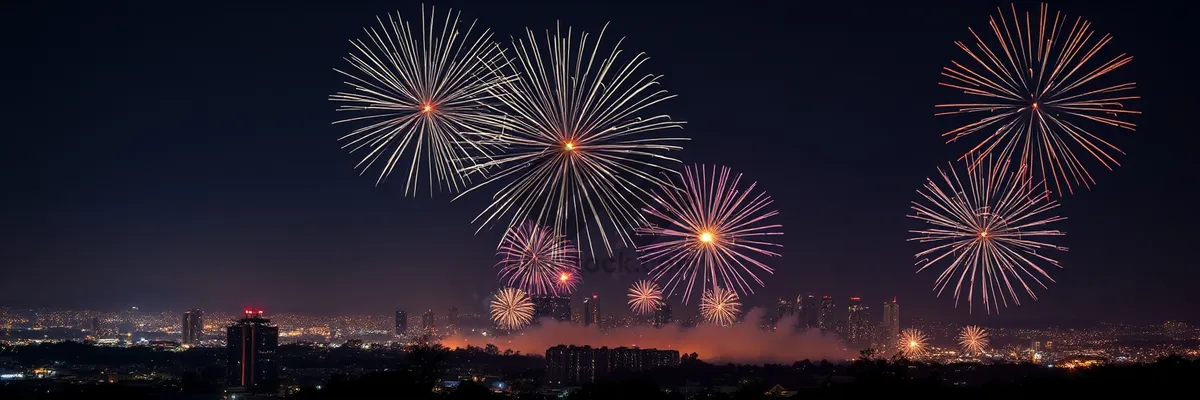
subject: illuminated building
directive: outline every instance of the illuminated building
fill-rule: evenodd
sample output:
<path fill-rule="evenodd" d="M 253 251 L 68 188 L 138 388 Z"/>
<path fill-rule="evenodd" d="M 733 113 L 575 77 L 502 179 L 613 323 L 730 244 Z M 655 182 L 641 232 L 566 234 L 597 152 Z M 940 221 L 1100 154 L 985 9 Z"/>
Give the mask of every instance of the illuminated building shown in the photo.
<path fill-rule="evenodd" d="M 835 304 L 833 298 L 830 296 L 823 296 L 820 306 L 819 321 L 819 327 L 822 332 L 827 332 L 835 329 L 836 318 L 835 317 Z"/>
<path fill-rule="evenodd" d="M 534 304 L 534 321 L 547 316 L 558 321 L 569 321 L 571 318 L 570 301 L 570 297 L 550 296 L 540 295 L 542 296 L 534 296 L 532 300 Z"/>
<path fill-rule="evenodd" d="M 672 320 L 672 310 L 669 304 L 665 302 L 659 302 L 656 306 L 654 313 L 654 318 L 653 322 L 654 326 L 659 327 L 669 324 Z"/>
<path fill-rule="evenodd" d="M 850 343 L 858 345 L 862 345 L 869 344 L 870 340 L 869 317 L 869 308 L 862 305 L 860 297 L 851 297 L 849 302 L 847 324 L 847 338 Z"/>
<path fill-rule="evenodd" d="M 899 306 L 897 301 L 895 298 L 891 301 L 885 301 L 883 307 L 882 319 L 880 324 L 883 334 L 888 341 L 898 337 L 900 333 L 900 327 Z"/>
<path fill-rule="evenodd" d="M 783 298 L 779 298 L 777 306 L 777 318 L 781 319 L 786 316 L 794 316 L 796 310 L 793 304 L 788 300 Z"/>
<path fill-rule="evenodd" d="M 678 366 L 680 361 L 679 352 L 674 350 L 645 349 L 621 347 L 610 349 L 606 347 L 593 348 L 589 346 L 573 346 L 559 345 L 546 350 L 546 382 L 553 385 L 577 385 L 595 382 L 614 371 L 621 370 L 632 372 L 647 371 L 656 368 Z"/>
<path fill-rule="evenodd" d="M 395 313 L 395 320 L 394 325 L 395 331 L 395 335 L 400 336 L 404 335 L 407 331 L 407 316 L 404 310 L 397 310 Z"/>
<path fill-rule="evenodd" d="M 262 311 L 245 310 L 243 318 L 227 329 L 228 379 L 229 385 L 243 388 L 251 393 L 274 393 L 278 387 L 278 372 L 275 360 L 275 354 L 278 343 L 278 328 L 262 317 Z"/>
<path fill-rule="evenodd" d="M 817 300 L 811 293 L 806 296 L 798 296 L 796 301 L 800 318 L 800 326 L 807 329 L 814 329 L 819 327 L 819 316 L 820 314 Z"/>
<path fill-rule="evenodd" d="M 593 294 L 590 298 L 586 296 L 583 300 L 583 325 L 588 326 L 594 324 L 600 325 L 600 313 L 598 309 L 598 294 Z"/>
<path fill-rule="evenodd" d="M 192 345 L 198 343 L 203 337 L 203 314 L 202 310 L 196 309 L 184 312 L 182 320 L 182 344 Z"/>

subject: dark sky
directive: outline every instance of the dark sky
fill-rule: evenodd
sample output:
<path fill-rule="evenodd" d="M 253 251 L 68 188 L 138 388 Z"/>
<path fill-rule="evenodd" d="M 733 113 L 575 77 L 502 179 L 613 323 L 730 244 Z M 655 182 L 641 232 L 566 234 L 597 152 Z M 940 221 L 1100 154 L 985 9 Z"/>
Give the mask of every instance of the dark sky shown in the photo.
<path fill-rule="evenodd" d="M 470 221 L 486 203 L 486 192 L 452 203 L 448 194 L 404 198 L 399 183 L 381 186 L 352 169 L 356 158 L 340 149 L 331 95 L 343 81 L 333 70 L 375 15 L 397 10 L 415 16 L 420 5 L 406 2 L 291 2 L 291 7 L 232 3 L 187 7 L 171 2 L 120 2 L 0 4 L 5 145 L 1 147 L 5 188 L 0 211 L 0 305 L 22 306 L 238 309 L 250 303 L 270 310 L 330 313 L 457 306 L 475 310 L 496 285 L 493 250 L 501 231 L 476 233 Z M 952 41 L 969 39 L 967 27 L 984 28 L 994 2 L 904 2 L 900 5 L 727 2 L 687 6 L 667 2 L 612 4 L 436 1 L 493 28 L 500 38 L 553 27 L 556 21 L 594 32 L 611 20 L 610 34 L 628 36 L 623 48 L 651 55 L 645 71 L 665 74 L 664 87 L 680 96 L 657 110 L 687 122 L 684 162 L 729 165 L 775 196 L 787 235 L 778 273 L 747 304 L 769 304 L 773 298 L 808 293 L 863 297 L 870 306 L 897 295 L 908 317 L 999 323 L 1117 319 L 1155 322 L 1171 318 L 1200 319 L 1190 297 L 1200 277 L 1195 256 L 1197 216 L 1194 115 L 1197 109 L 1193 17 L 1197 10 L 1132 3 L 1057 2 L 1052 7 L 1091 19 L 1098 30 L 1116 36 L 1104 55 L 1134 54 L 1134 62 L 1110 79 L 1138 81 L 1138 131 L 1097 130 L 1128 153 L 1115 173 L 1097 169 L 1098 187 L 1064 199 L 1067 253 L 1055 284 L 1035 301 L 996 316 L 972 315 L 930 292 L 935 273 L 915 274 L 907 230 L 920 226 L 904 216 L 924 179 L 967 149 L 940 139 L 956 121 L 933 117 L 935 103 L 963 99 L 951 90 L 937 87 L 940 68 L 961 55 Z M 624 309 L 624 291 L 635 275 L 588 274 L 581 291 L 600 293 L 608 310 Z"/>

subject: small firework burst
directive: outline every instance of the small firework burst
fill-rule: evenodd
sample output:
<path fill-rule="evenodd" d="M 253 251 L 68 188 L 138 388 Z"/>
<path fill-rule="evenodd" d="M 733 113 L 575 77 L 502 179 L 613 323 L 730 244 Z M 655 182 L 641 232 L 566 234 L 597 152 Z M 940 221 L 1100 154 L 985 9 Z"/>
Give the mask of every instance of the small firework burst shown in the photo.
<path fill-rule="evenodd" d="M 731 326 L 736 322 L 740 312 L 741 303 L 738 295 L 735 291 L 729 290 L 719 287 L 715 287 L 705 292 L 700 301 L 700 312 L 705 321 L 712 324 L 720 326 Z"/>
<path fill-rule="evenodd" d="M 958 337 L 960 346 L 965 353 L 972 355 L 978 355 L 983 354 L 989 343 L 989 334 L 985 329 L 978 326 L 971 325 L 964 328 Z"/>
<path fill-rule="evenodd" d="M 634 313 L 641 315 L 650 315 L 662 303 L 662 292 L 659 286 L 651 280 L 642 280 L 634 283 L 629 290 L 628 295 L 628 303 Z"/>
<path fill-rule="evenodd" d="M 547 295 L 556 296 L 571 294 L 579 283 L 580 274 L 577 249 L 563 236 L 549 229 L 529 222 L 509 230 L 502 240 L 497 252 L 501 260 L 497 264 L 501 280 L 506 284 L 520 289 L 533 295 Z"/>
<path fill-rule="evenodd" d="M 901 334 L 898 345 L 899 352 L 908 358 L 918 358 L 925 355 L 928 350 L 928 338 L 924 333 L 919 330 L 910 328 L 903 331 Z"/>
<path fill-rule="evenodd" d="M 534 310 L 534 305 L 531 299 L 524 291 L 514 288 L 503 288 L 495 293 L 490 306 L 491 318 L 497 327 L 506 330 L 517 330 L 527 325 L 532 321 Z"/>

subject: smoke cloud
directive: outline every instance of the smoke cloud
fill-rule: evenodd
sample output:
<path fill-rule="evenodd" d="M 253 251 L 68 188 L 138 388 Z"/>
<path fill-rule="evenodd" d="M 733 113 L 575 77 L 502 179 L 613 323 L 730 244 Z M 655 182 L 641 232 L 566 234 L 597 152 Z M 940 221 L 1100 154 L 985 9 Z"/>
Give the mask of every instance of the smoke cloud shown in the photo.
<path fill-rule="evenodd" d="M 544 355 L 547 349 L 560 344 L 599 347 L 633 347 L 677 350 L 682 354 L 696 352 L 699 358 L 711 363 L 779 363 L 786 364 L 805 359 L 814 361 L 825 360 L 836 362 L 858 356 L 848 350 L 835 338 L 814 331 L 794 332 L 789 327 L 796 326 L 796 317 L 785 317 L 778 322 L 779 329 L 772 331 L 761 331 L 757 323 L 763 315 L 763 309 L 753 309 L 746 315 L 745 322 L 731 327 L 722 327 L 704 324 L 686 330 L 674 324 L 658 328 L 643 326 L 618 329 L 601 332 L 594 326 L 587 327 L 573 323 L 542 319 L 539 325 L 531 326 L 505 337 L 451 337 L 442 342 L 448 347 L 484 346 L 492 343 L 502 350 L 509 349 L 523 353 Z"/>

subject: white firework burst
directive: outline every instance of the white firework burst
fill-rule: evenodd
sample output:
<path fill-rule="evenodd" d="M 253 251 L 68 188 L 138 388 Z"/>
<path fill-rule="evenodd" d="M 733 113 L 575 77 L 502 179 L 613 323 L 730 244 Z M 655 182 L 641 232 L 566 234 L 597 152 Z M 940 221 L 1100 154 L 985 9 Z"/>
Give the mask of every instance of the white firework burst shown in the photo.
<path fill-rule="evenodd" d="M 494 99 L 490 92 L 512 78 L 496 72 L 507 62 L 503 50 L 493 41 L 491 31 L 476 28 L 473 21 L 468 24 L 460 22 L 459 13 L 447 12 L 443 21 L 432 7 L 427 14 L 423 6 L 418 30 L 397 14 L 378 19 L 378 27 L 365 28 L 366 39 L 351 40 L 354 49 L 346 59 L 351 69 L 334 69 L 347 78 L 348 90 L 334 94 L 329 99 L 339 104 L 338 111 L 353 114 L 334 123 L 354 126 L 353 130 L 340 138 L 345 149 L 363 155 L 356 167 L 364 172 L 377 166 L 379 173 L 376 183 L 382 183 L 396 168 L 408 168 L 404 194 L 415 194 L 423 174 L 432 194 L 434 187 L 457 193 L 469 183 L 469 177 L 461 173 L 471 160 L 487 157 L 497 147 L 496 133 L 502 129 L 504 120 L 486 105 Z"/>

